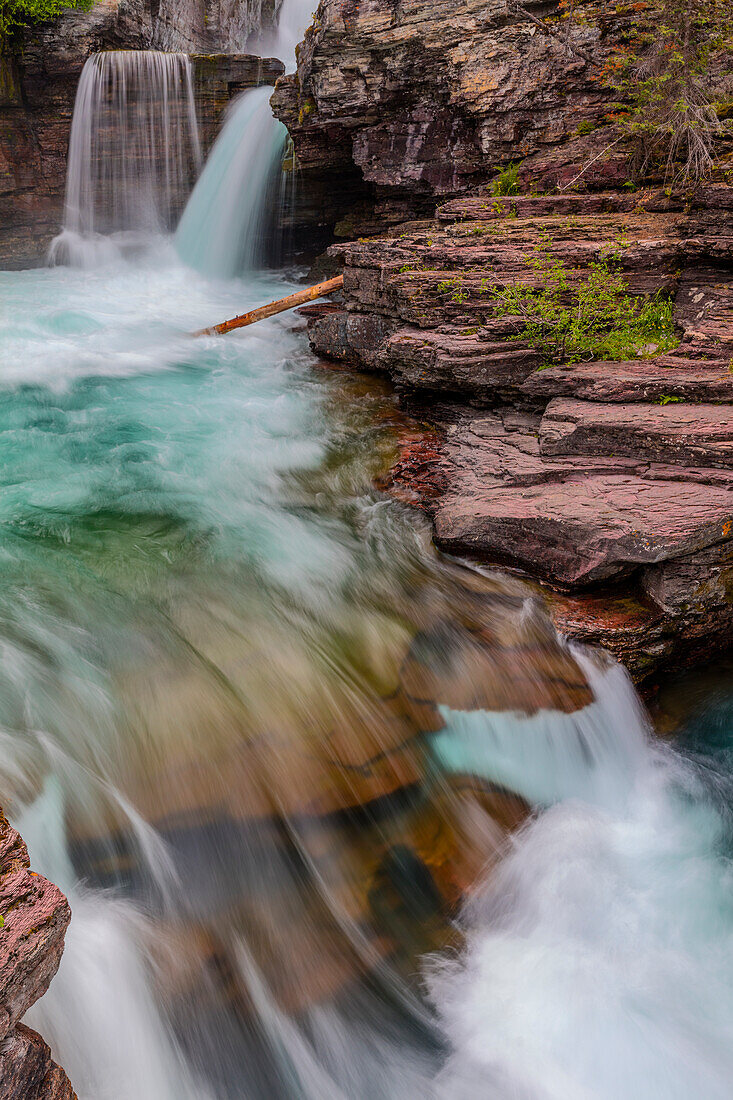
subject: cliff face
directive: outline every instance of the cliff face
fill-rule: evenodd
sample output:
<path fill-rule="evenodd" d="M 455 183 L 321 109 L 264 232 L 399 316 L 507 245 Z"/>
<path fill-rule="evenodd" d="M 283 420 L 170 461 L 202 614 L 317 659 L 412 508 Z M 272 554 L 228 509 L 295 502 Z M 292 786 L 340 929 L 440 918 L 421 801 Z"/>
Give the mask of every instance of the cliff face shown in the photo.
<path fill-rule="evenodd" d="M 273 83 L 284 70 L 280 62 L 248 55 L 224 55 L 213 52 L 230 42 L 235 14 L 247 28 L 260 18 L 260 5 L 255 11 L 254 0 L 219 0 L 205 9 L 199 0 L 186 0 L 183 4 L 166 0 L 148 5 L 139 0 L 103 0 L 87 12 L 71 12 L 59 19 L 28 31 L 13 55 L 0 56 L 0 267 L 24 267 L 44 262 L 49 242 L 60 229 L 63 212 L 68 146 L 76 90 L 83 65 L 91 53 L 106 49 L 164 49 L 194 53 L 195 87 L 203 149 L 207 149 L 217 132 L 222 112 L 233 95 L 247 88 Z M 261 18 L 265 27 L 272 18 L 272 4 L 262 3 Z"/>
<path fill-rule="evenodd" d="M 305 182 L 359 169 L 361 187 L 352 186 L 351 208 L 333 210 L 335 220 L 349 213 L 340 235 L 371 231 L 433 208 L 437 199 L 464 192 L 489 179 L 498 163 L 524 158 L 525 168 L 542 187 L 571 178 L 589 146 L 601 147 L 607 126 L 590 141 L 577 128 L 603 119 L 609 97 L 596 79 L 612 33 L 617 34 L 624 19 L 616 18 L 613 26 L 589 3 L 587 21 L 568 24 L 559 37 L 541 32 L 533 19 L 557 8 L 555 4 L 527 3 L 531 16 L 516 13 L 504 0 L 385 0 L 322 0 L 299 52 L 297 73 L 279 80 L 273 102 L 275 112 L 290 129 Z M 617 178 L 623 158 L 607 157 L 584 178 L 597 186 Z M 597 59 L 596 67 L 587 64 L 587 55 Z"/>
<path fill-rule="evenodd" d="M 0 811 L 0 912 L 5 920 L 0 935 L 0 1099 L 12 1100 L 74 1100 L 75 1094 L 65 1074 L 53 1061 L 48 1047 L 37 1033 L 19 1023 L 25 1012 L 47 989 L 60 963 L 66 929 L 71 916 L 68 903 L 57 887 L 30 870 L 30 862 L 25 844 Z"/>
<path fill-rule="evenodd" d="M 331 249 L 331 265 L 344 267 L 344 303 L 334 311 L 311 316 L 311 340 L 317 354 L 388 373 L 409 402 L 437 425 L 438 432 L 408 446 L 391 479 L 391 490 L 432 514 L 437 545 L 452 553 L 520 570 L 541 583 L 559 627 L 574 637 L 606 645 L 641 679 L 664 663 L 683 661 L 728 644 L 733 617 L 733 377 L 729 368 L 733 351 L 733 193 L 722 177 L 686 202 L 674 202 L 660 188 L 628 192 L 629 159 L 607 114 L 608 94 L 597 79 L 613 42 L 623 35 L 625 14 L 580 4 L 582 19 L 541 24 L 557 6 L 433 0 L 322 1 L 299 55 L 298 73 L 279 80 L 273 102 L 292 132 L 303 175 L 320 181 L 357 168 L 362 180 L 336 233 L 366 237 Z M 627 362 L 546 365 L 537 352 L 517 337 L 517 324 L 496 315 L 491 288 L 533 282 L 527 259 L 540 240 L 553 261 L 562 260 L 575 286 L 611 248 L 633 294 L 671 297 L 680 347 Z M 486 185 L 500 162 L 521 161 L 517 196 L 497 198 Z"/>

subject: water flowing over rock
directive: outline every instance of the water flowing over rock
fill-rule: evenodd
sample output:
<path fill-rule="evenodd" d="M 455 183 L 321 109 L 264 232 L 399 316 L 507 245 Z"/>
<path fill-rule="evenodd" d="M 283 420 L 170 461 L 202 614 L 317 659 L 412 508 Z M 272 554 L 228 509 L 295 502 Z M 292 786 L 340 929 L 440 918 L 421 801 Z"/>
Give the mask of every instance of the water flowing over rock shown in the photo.
<path fill-rule="evenodd" d="M 145 30 L 143 13 L 124 5 L 95 4 L 89 12 L 73 12 L 27 32 L 21 53 L 3 56 L 0 62 L 3 74 L 0 109 L 0 266 L 21 267 L 45 262 L 48 246 L 62 227 L 66 189 L 67 159 L 73 112 L 80 76 L 89 58 L 98 52 L 119 49 L 141 53 L 150 48 L 208 50 L 205 54 L 193 52 L 190 56 L 194 97 L 198 116 L 198 138 L 204 153 L 211 147 L 231 97 L 262 84 L 272 85 L 285 68 L 279 60 L 240 53 L 220 55 L 216 41 L 203 32 L 164 42 Z M 186 27 L 186 12 L 178 11 L 176 27 Z M 183 115 L 178 118 L 179 129 L 186 124 Z M 178 209 L 188 195 L 179 195 Z"/>
<path fill-rule="evenodd" d="M 181 219 L 175 238 L 177 252 L 186 263 L 210 276 L 231 277 L 268 260 L 273 255 L 282 172 L 278 171 L 287 137 L 286 129 L 272 115 L 269 104 L 270 90 L 265 88 L 247 92 L 231 105 L 223 126 Z"/>
<path fill-rule="evenodd" d="M 82 72 L 75 104 L 69 151 L 64 223 L 64 232 L 82 238 L 124 230 L 158 233 L 169 231 L 176 222 L 202 163 L 193 90 L 192 65 L 187 55 L 147 51 L 110 51 L 91 56 Z"/>

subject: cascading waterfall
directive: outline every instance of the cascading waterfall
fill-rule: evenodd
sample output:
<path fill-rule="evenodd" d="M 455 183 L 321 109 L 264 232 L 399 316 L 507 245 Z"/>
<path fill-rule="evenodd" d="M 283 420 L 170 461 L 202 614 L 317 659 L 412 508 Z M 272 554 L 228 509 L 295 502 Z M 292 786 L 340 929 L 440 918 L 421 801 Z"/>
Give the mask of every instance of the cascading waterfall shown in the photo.
<path fill-rule="evenodd" d="M 269 104 L 271 89 L 263 87 L 246 92 L 230 105 L 223 128 L 213 148 L 181 220 L 175 240 L 177 250 L 183 261 L 207 276 L 229 278 L 279 257 L 282 227 L 292 225 L 298 164 L 292 150 L 286 171 L 282 161 L 289 135 L 285 128 L 272 114 Z M 302 36 L 310 16 L 311 0 L 284 0 L 280 8 L 277 34 L 260 37 L 257 47 L 262 54 L 271 53 L 283 59 L 289 67 L 293 63 L 295 46 Z"/>
<path fill-rule="evenodd" d="M 78 88 L 71 131 L 63 232 L 52 246 L 51 261 L 82 260 L 85 246 L 103 236 L 121 232 L 156 234 L 173 229 L 200 168 L 201 158 L 190 61 L 185 54 L 154 51 L 108 51 L 91 56 L 85 64 Z"/>
<path fill-rule="evenodd" d="M 293 290 L 281 275 L 249 272 L 246 279 L 199 278 L 239 274 L 258 262 L 276 202 L 284 133 L 269 111 L 270 88 L 238 98 L 186 208 L 173 248 L 163 241 L 131 263 L 1 274 L 0 516 L 4 538 L 0 574 L 0 800 L 27 840 L 34 865 L 67 891 L 74 915 L 58 976 L 27 1017 L 48 1038 L 82 1100 L 688 1100 L 728 1100 L 733 1073 L 733 886 L 730 857 L 733 723 L 729 703 L 706 749 L 703 722 L 693 752 L 658 743 L 626 673 L 602 656 L 566 650 L 519 581 L 453 570 L 435 558 L 424 526 L 371 488 L 398 435 L 392 394 L 344 373 L 318 371 L 286 319 L 266 321 L 230 339 L 191 340 L 185 333 Z M 199 161 L 189 67 L 183 55 L 109 54 L 90 59 L 80 85 L 73 130 L 65 230 L 55 252 L 113 253 L 118 233 L 171 229 Z M 465 780 L 483 796 L 519 801 L 522 825 L 508 841 L 479 800 L 462 802 Z M 569 708 L 528 702 L 538 684 L 552 701 L 567 658 L 577 671 Z M 313 1 L 285 0 L 281 10 L 281 56 Z M 455 938 L 455 912 L 435 886 L 447 866 L 446 884 L 471 894 Z M 485 684 L 515 682 L 514 706 L 500 709 Z M 461 860 L 470 846 L 483 878 L 465 880 Z M 418 682 L 432 690 L 410 696 L 404 669 Z"/>
<path fill-rule="evenodd" d="M 65 828 L 63 791 L 55 777 L 49 777 L 36 801 L 26 809 L 19 819 L 37 868 L 62 887 L 73 909 L 73 921 L 67 933 L 62 968 L 47 995 L 26 1016 L 29 1023 L 38 1028 L 55 1048 L 63 1051 L 66 1071 L 72 1076 L 79 1095 L 101 1100 L 212 1100 L 204 1086 L 188 1070 L 155 1001 L 153 947 L 158 936 L 153 924 L 134 906 L 124 900 L 89 891 L 77 881 L 69 854 Z M 146 864 L 152 876 L 164 887 L 171 870 L 158 844 L 156 852 L 146 845 Z"/>
<path fill-rule="evenodd" d="M 182 217 L 175 239 L 177 251 L 186 263 L 207 275 L 228 278 L 262 265 L 271 246 L 280 195 L 279 169 L 287 136 L 287 130 L 272 114 L 269 104 L 272 89 L 263 87 L 243 93 L 230 107 L 222 130 L 211 152 Z"/>
<path fill-rule="evenodd" d="M 276 33 L 266 31 L 260 35 L 255 44 L 256 51 L 262 56 L 272 55 L 282 59 L 290 72 L 294 64 L 296 46 L 302 39 L 313 12 L 312 0 L 282 0 L 279 6 Z"/>

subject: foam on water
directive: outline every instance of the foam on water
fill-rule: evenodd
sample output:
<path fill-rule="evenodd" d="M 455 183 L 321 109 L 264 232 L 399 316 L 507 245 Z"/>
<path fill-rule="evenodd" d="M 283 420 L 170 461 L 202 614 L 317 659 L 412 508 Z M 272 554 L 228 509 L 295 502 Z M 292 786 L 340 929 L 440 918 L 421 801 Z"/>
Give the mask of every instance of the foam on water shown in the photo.
<path fill-rule="evenodd" d="M 431 995 L 453 1049 L 436 1083 L 440 1095 L 455 1100 L 476 1096 L 558 1100 L 649 1100 L 687 1100 L 699 1096 L 719 1100 L 729 1095 L 733 1071 L 733 869 L 723 847 L 724 825 L 709 792 L 688 760 L 651 740 L 631 687 L 618 670 L 595 680 L 597 703 L 569 720 L 544 716 L 506 723 L 497 716 L 460 716 L 438 740 L 440 756 L 458 766 L 476 765 L 481 774 L 521 790 L 536 803 L 551 805 L 517 837 L 508 856 L 465 913 L 467 945 L 459 961 L 433 960 L 428 969 Z"/>
<path fill-rule="evenodd" d="M 86 1099 L 207 1095 L 174 1038 L 154 988 L 150 947 L 161 933 L 138 904 L 84 888 L 76 881 L 65 837 L 64 813 L 94 817 L 100 799 L 128 822 L 149 881 L 167 884 L 154 903 L 164 915 L 188 904 L 160 840 L 127 803 L 119 778 L 131 746 L 116 728 L 114 666 L 120 655 L 146 653 L 150 642 L 136 592 L 166 605 L 167 576 L 190 551 L 199 556 L 187 582 L 211 583 L 211 568 L 262 578 L 311 613 L 328 607 L 338 621 L 340 602 L 367 559 L 386 570 L 402 534 L 391 505 L 375 500 L 363 512 L 366 549 L 336 524 L 290 506 L 280 478 L 290 469 L 315 469 L 324 457 L 323 419 L 296 337 L 284 319 L 226 339 L 191 341 L 185 331 L 288 290 L 273 276 L 212 285 L 180 266 L 167 246 L 146 260 L 90 271 L 51 270 L 4 275 L 0 404 L 6 485 L 0 512 L 4 524 L 2 614 L 12 628 L 4 634 L 0 685 L 3 731 L 2 797 L 16 812 L 36 864 L 69 892 L 75 917 L 61 972 L 33 1015 Z M 403 1034 L 325 1006 L 310 1013 L 305 1031 L 260 988 L 258 1013 L 278 1068 L 279 1095 L 489 1097 L 667 1100 L 726 1097 L 733 1074 L 733 886 L 720 801 L 728 786 L 709 770 L 654 742 L 633 689 L 620 668 L 579 656 L 597 700 L 579 713 L 521 715 L 443 710 L 447 725 L 432 741 L 438 771 L 477 774 L 524 794 L 538 810 L 465 914 L 466 946 L 457 959 L 427 963 L 431 1000 L 449 1052 L 441 1062 Z M 165 535 L 135 571 L 116 573 L 84 525 L 113 512 L 115 516 L 176 516 L 193 550 Z M 245 940 L 237 949 L 243 976 L 254 995 L 259 977 Z M 99 530 L 115 532 L 114 517 Z"/>
<path fill-rule="evenodd" d="M 312 857 L 295 820 L 284 821 L 264 862 L 235 826 L 253 791 L 238 792 L 229 771 L 246 736 L 279 737 L 295 698 L 300 737 L 319 730 L 319 688 L 372 705 L 345 653 L 362 627 L 371 656 L 396 636 L 422 575 L 435 568 L 420 523 L 346 475 L 335 490 L 322 471 L 339 462 L 337 433 L 291 318 L 274 319 L 224 339 L 191 339 L 187 333 L 286 294 L 292 286 L 274 274 L 222 279 L 254 263 L 283 134 L 268 112 L 269 88 L 249 93 L 236 103 L 185 214 L 175 247 L 163 238 L 124 235 L 132 228 L 164 228 L 180 195 L 190 122 L 183 60 L 94 61 L 82 84 L 64 249 L 98 265 L 0 275 L 0 624 L 0 799 L 22 829 L 36 867 L 65 888 L 74 914 L 60 973 L 31 1013 L 84 1100 L 158 1100 L 218 1097 L 396 1100 L 418 1095 L 439 1100 L 724 1100 L 733 1079 L 733 903 L 729 829 L 732 753 L 711 762 L 657 744 L 627 676 L 612 663 L 578 654 L 596 700 L 579 712 L 520 714 L 442 709 L 446 727 L 430 741 L 434 780 L 468 772 L 523 794 L 536 811 L 466 909 L 461 950 L 425 961 L 429 1005 L 389 966 L 349 908 L 348 882 L 322 876 L 342 833 L 317 835 Z M 248 999 L 229 1016 L 217 1006 L 210 1021 L 181 1019 L 158 986 L 157 958 L 182 916 L 195 928 L 202 917 L 213 924 Z M 146 74 L 135 93 L 145 116 L 177 86 L 176 138 L 165 115 L 162 147 L 128 145 L 150 185 L 144 226 L 135 224 L 129 177 L 117 187 L 92 145 L 105 126 L 92 120 L 98 100 L 125 116 L 129 67 Z M 352 979 L 331 996 L 317 983 L 313 1003 L 288 1011 L 273 994 L 265 969 L 287 977 L 293 958 L 281 958 L 283 925 L 300 952 L 328 954 L 327 925 L 343 956 L 369 955 L 369 983 Z M 195 812 L 176 816 L 184 859 L 134 805 L 149 766 L 157 769 L 188 808 L 203 803 L 225 817 L 213 847 Z M 132 876 L 108 892 L 79 882 L 76 868 L 89 835 L 113 866 L 122 835 Z M 283 51 L 306 14 L 302 0 L 284 0 L 279 41 Z M 120 224 L 98 222 L 96 187 L 112 183 L 105 209 L 122 212 Z M 339 491 L 363 496 L 328 510 Z"/>

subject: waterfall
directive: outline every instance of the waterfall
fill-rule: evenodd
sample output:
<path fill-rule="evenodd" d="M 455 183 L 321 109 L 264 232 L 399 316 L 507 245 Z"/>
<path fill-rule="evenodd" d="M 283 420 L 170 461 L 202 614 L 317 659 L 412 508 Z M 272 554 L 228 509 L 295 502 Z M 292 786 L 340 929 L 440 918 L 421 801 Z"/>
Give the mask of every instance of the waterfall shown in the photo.
<path fill-rule="evenodd" d="M 245 93 L 231 103 L 224 125 L 183 215 L 176 236 L 176 248 L 183 261 L 208 276 L 231 277 L 265 263 L 276 254 L 284 232 L 291 235 L 297 178 L 297 164 L 294 151 L 291 147 L 287 172 L 282 166 L 288 135 L 284 126 L 273 117 L 269 104 L 270 88 L 258 88 Z M 283 0 L 279 8 L 277 32 L 260 35 L 256 48 L 261 55 L 272 54 L 283 59 L 289 71 L 294 66 L 295 45 L 303 36 L 311 11 L 311 0 Z"/>
<path fill-rule="evenodd" d="M 99 239 L 99 235 L 128 231 L 158 233 L 172 230 L 186 200 L 201 163 L 190 59 L 183 53 L 112 51 L 92 55 L 84 66 L 76 96 L 70 141 L 63 234 L 53 243 L 51 261 L 84 259 L 83 244 Z"/>
<path fill-rule="evenodd" d="M 274 55 L 286 63 L 288 71 L 292 71 L 294 67 L 296 45 L 301 41 L 313 13 L 313 0 L 282 0 L 278 10 L 277 26 L 274 33 L 265 29 L 255 44 L 256 51 L 262 56 Z"/>
<path fill-rule="evenodd" d="M 43 1031 L 46 1040 L 63 1053 L 65 1066 L 80 1094 L 99 1100 L 209 1100 L 206 1088 L 192 1077 L 156 1001 L 153 981 L 154 961 L 150 948 L 156 934 L 151 924 L 137 908 L 123 899 L 88 891 L 76 880 L 68 850 L 64 818 L 64 798 L 61 786 L 53 776 L 45 781 L 41 795 L 23 812 L 20 822 L 34 856 L 35 865 L 64 887 L 74 915 L 67 936 L 61 966 L 50 990 L 26 1015 L 27 1022 Z M 155 870 L 165 878 L 169 869 L 160 861 Z"/>
<path fill-rule="evenodd" d="M 183 215 L 176 236 L 176 247 L 181 258 L 192 267 L 210 276 L 230 277 L 261 264 L 266 258 L 266 246 L 272 230 L 280 198 L 278 172 L 287 136 L 286 128 L 273 117 L 269 104 L 271 88 L 261 87 L 244 93 L 231 104 L 224 126 L 213 148 Z"/>

